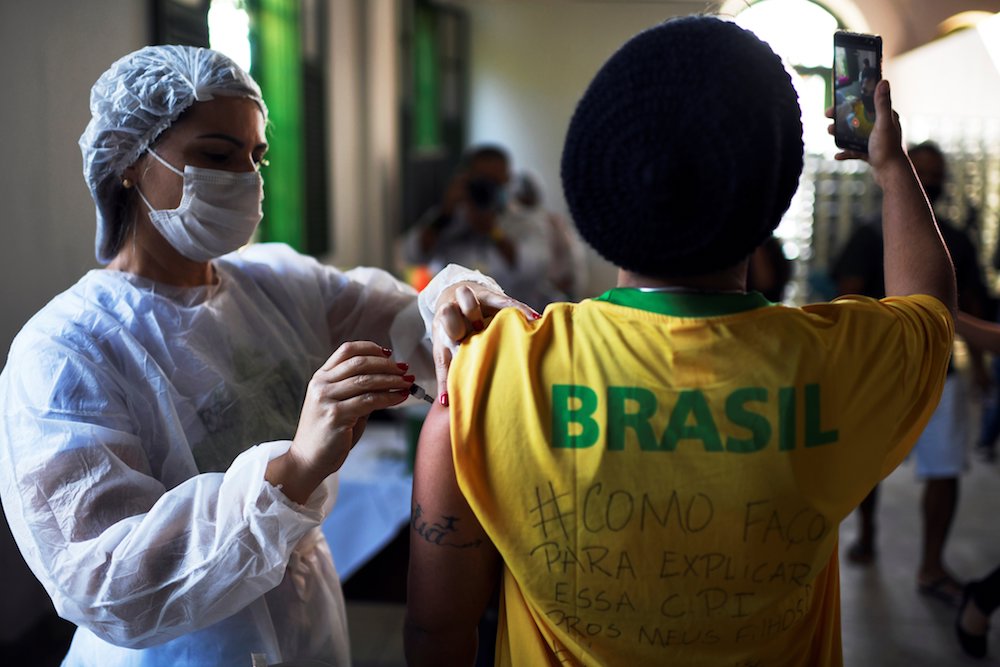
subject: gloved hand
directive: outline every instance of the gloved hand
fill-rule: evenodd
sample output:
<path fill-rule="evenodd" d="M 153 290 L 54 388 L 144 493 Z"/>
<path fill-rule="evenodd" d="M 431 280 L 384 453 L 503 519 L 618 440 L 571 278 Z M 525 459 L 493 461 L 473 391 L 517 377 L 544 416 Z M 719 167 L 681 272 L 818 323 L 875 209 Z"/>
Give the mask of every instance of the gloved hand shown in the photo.
<path fill-rule="evenodd" d="M 452 357 L 457 345 L 468 336 L 483 330 L 490 318 L 503 308 L 515 307 L 531 319 L 539 319 L 541 315 L 525 304 L 485 285 L 470 281 L 462 281 L 444 289 L 438 299 L 432 328 L 433 353 L 439 400 L 444 405 L 448 405 L 447 378 Z"/>

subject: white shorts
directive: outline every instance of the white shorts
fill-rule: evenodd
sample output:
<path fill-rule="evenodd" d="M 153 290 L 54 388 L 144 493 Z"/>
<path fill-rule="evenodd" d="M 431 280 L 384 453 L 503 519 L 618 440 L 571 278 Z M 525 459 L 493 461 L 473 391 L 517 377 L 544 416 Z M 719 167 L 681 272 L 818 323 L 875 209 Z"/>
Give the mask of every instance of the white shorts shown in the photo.
<path fill-rule="evenodd" d="M 940 402 L 922 434 L 918 439 L 913 451 L 916 459 L 916 476 L 922 480 L 931 479 L 952 478 L 960 476 L 967 468 L 966 452 L 970 431 L 969 426 L 972 422 L 966 380 L 959 372 L 952 372 L 946 378 Z"/>

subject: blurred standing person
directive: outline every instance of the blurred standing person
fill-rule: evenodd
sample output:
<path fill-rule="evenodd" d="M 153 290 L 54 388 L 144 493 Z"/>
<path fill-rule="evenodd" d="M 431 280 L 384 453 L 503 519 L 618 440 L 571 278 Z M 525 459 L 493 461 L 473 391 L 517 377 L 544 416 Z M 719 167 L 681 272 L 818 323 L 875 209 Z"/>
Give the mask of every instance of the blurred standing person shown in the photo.
<path fill-rule="evenodd" d="M 548 276 L 552 293 L 548 301 L 576 301 L 583 297 L 588 274 L 586 250 L 578 235 L 566 218 L 545 206 L 543 190 L 538 177 L 527 171 L 522 171 L 515 180 L 514 201 L 526 215 L 531 215 L 541 220 L 539 224 L 548 233 L 550 253 Z"/>
<path fill-rule="evenodd" d="M 859 295 L 880 299 L 885 297 L 883 269 L 883 251 L 882 225 L 880 218 L 872 221 L 867 221 L 855 230 L 836 259 L 831 273 L 838 296 Z M 876 511 L 879 486 L 875 485 L 858 506 L 859 536 L 849 545 L 846 556 L 849 562 L 864 565 L 874 561 L 876 552 Z"/>
<path fill-rule="evenodd" d="M 1000 438 L 1000 354 L 994 353 L 990 366 L 991 374 L 990 378 L 991 384 L 984 397 L 982 421 L 980 428 L 980 433 L 976 443 L 976 453 L 984 462 L 993 463 L 997 460 L 996 448 L 998 438 Z M 997 299 L 993 297 L 986 315 L 992 314 L 993 321 L 1000 321 L 1000 304 Z M 1000 271 L 1000 244 L 996 245 L 991 261 L 992 268 Z M 975 213 L 970 213 L 968 219 L 971 224 L 975 219 Z M 969 225 L 978 229 L 978 224 L 974 225 Z"/>
<path fill-rule="evenodd" d="M 921 556 L 916 577 L 918 591 L 954 605 L 960 603 L 962 587 L 944 564 L 944 549 L 958 503 L 959 478 L 966 467 L 966 446 L 969 434 L 965 410 L 968 403 L 966 382 L 950 364 L 940 404 L 914 449 L 918 478 L 924 481 L 921 509 L 923 530 Z M 881 261 L 883 241 L 881 224 L 877 221 L 860 226 L 848 241 L 835 264 L 833 274 L 840 294 L 859 294 L 880 298 L 885 295 L 884 278 Z M 946 219 L 938 218 L 939 229 L 954 264 L 958 289 L 959 306 L 965 313 L 982 314 L 984 307 L 986 291 L 975 247 L 967 235 Z M 929 202 L 933 206 L 941 196 L 946 177 L 946 162 L 942 151 L 931 141 L 910 147 L 908 154 Z M 848 548 L 847 555 L 850 561 L 861 564 L 871 563 L 876 555 L 877 486 L 859 506 L 859 532 L 857 540 Z M 984 384 L 985 371 L 982 356 L 974 345 L 970 345 L 971 372 L 977 384 Z"/>
<path fill-rule="evenodd" d="M 981 658 L 987 655 L 989 623 L 990 617 L 1000 605 L 1000 565 L 983 578 L 967 583 L 955 622 L 956 635 L 964 652 L 972 657 Z M 966 341 L 994 354 L 1000 355 L 1000 324 L 990 322 L 959 312 L 956 322 L 956 330 Z"/>
<path fill-rule="evenodd" d="M 510 200 L 511 162 L 506 150 L 498 145 L 486 144 L 471 147 L 463 157 L 458 173 L 452 179 L 443 195 L 441 204 L 428 210 L 409 231 L 403 241 L 403 259 L 412 264 L 427 264 L 433 276 L 451 262 L 489 274 L 508 294 L 539 310 L 549 301 L 547 273 L 549 268 L 548 235 L 539 220 L 512 207 Z"/>
<path fill-rule="evenodd" d="M 996 450 L 997 439 L 1000 438 L 1000 354 L 994 354 L 990 365 L 991 375 L 989 379 L 990 383 L 983 400 L 983 416 L 980 427 L 980 433 L 976 442 L 975 452 L 981 460 L 987 463 L 994 463 L 997 457 Z"/>
<path fill-rule="evenodd" d="M 780 239 L 773 234 L 756 248 L 750 257 L 747 284 L 748 290 L 761 292 L 771 303 L 781 303 L 785 296 L 785 292 L 792 275 L 792 261 L 788 259 L 784 252 Z"/>

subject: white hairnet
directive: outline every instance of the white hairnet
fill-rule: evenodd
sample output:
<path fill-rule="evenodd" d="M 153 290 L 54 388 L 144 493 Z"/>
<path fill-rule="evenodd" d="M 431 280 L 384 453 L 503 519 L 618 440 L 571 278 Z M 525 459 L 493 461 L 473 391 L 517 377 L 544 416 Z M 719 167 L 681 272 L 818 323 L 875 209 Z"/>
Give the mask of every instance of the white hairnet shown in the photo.
<path fill-rule="evenodd" d="M 118 60 L 99 78 L 92 88 L 90 106 L 92 117 L 79 142 L 83 157 L 83 173 L 97 208 L 96 258 L 102 263 L 110 262 L 124 214 L 121 175 L 181 113 L 195 102 L 213 99 L 215 95 L 244 96 L 254 100 L 267 118 L 267 110 L 256 82 L 234 62 L 223 54 L 204 48 L 170 45 L 145 47 Z"/>

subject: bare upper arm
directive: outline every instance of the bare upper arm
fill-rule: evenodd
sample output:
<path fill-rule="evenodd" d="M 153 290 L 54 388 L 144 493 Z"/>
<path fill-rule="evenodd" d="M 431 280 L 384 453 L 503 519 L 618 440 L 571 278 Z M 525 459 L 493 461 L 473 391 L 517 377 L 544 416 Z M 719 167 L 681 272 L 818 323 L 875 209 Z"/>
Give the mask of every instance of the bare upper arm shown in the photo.
<path fill-rule="evenodd" d="M 426 633 L 445 633 L 474 630 L 498 581 L 500 558 L 459 488 L 453 463 L 448 409 L 436 403 L 425 421 L 418 445 L 415 465 L 410 530 L 410 553 L 407 604 L 407 624 Z"/>

